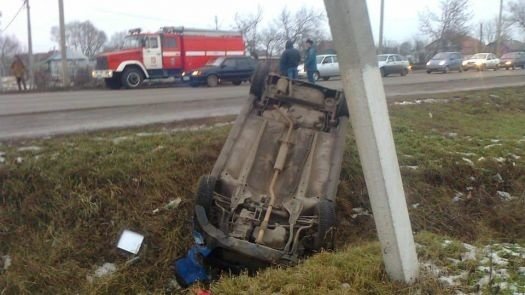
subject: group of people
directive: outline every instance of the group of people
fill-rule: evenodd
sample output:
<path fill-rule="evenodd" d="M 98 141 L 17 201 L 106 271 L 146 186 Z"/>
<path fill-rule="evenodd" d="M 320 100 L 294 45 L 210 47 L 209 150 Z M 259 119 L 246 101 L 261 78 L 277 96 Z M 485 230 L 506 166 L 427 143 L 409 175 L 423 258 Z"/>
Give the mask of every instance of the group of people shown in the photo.
<path fill-rule="evenodd" d="M 286 76 L 291 79 L 298 79 L 298 67 L 301 60 L 301 53 L 294 46 L 294 41 L 288 40 L 285 46 L 285 50 L 282 54 L 280 60 L 280 67 L 281 75 Z M 304 69 L 306 72 L 308 81 L 315 84 L 314 74 L 317 70 L 316 51 L 313 45 L 313 41 L 309 39 L 305 42 L 306 48 L 304 56 Z"/>

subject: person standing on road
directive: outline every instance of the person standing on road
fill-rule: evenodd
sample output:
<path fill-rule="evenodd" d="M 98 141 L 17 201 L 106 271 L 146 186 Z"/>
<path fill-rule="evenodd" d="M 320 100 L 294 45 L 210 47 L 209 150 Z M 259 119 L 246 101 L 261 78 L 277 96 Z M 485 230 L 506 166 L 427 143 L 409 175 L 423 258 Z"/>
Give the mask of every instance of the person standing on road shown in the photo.
<path fill-rule="evenodd" d="M 308 81 L 313 84 L 315 84 L 314 73 L 317 72 L 316 50 L 313 46 L 313 42 L 311 39 L 307 39 L 306 42 L 306 47 L 305 58 L 304 67 L 307 74 Z"/>
<path fill-rule="evenodd" d="M 22 91 L 22 87 L 21 87 L 23 84 L 23 90 L 27 90 L 24 76 L 26 71 L 26 68 L 20 57 L 16 54 L 15 59 L 11 65 L 11 70 L 12 74 L 16 77 L 18 88 L 19 91 Z"/>
<path fill-rule="evenodd" d="M 297 68 L 301 59 L 301 55 L 299 51 L 293 47 L 293 41 L 288 40 L 285 46 L 285 50 L 282 54 L 280 60 L 280 65 L 281 75 L 288 76 L 289 79 L 298 79 L 298 72 Z"/>

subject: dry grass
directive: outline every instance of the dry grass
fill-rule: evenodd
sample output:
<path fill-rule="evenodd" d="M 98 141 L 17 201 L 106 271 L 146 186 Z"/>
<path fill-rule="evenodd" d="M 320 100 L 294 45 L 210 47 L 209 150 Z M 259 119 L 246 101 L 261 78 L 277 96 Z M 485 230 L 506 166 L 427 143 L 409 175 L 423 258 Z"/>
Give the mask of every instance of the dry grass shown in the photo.
<path fill-rule="evenodd" d="M 229 128 L 222 127 L 211 130 L 136 136 L 145 129 L 122 130 L 0 145 L 0 151 L 6 152 L 6 163 L 0 166 L 0 256 L 9 255 L 13 262 L 8 270 L 0 273 L 0 293 L 5 294 L 113 294 L 164 293 L 172 278 L 168 267 L 173 258 L 183 254 L 192 241 L 189 235 L 194 184 L 200 175 L 209 171 L 220 150 Z M 460 100 L 447 104 L 426 104 L 410 106 L 392 106 L 390 111 L 401 166 L 417 166 L 417 169 L 401 168 L 414 230 L 431 232 L 470 242 L 496 241 L 525 242 L 525 139 L 524 87 L 511 89 L 454 94 Z M 236 294 L 243 290 L 250 294 L 279 292 L 283 294 L 342 294 L 447 293 L 434 280 L 425 278 L 413 287 L 393 284 L 386 280 L 377 245 L 373 221 L 369 215 L 352 218 L 352 207 L 370 208 L 353 138 L 349 135 L 338 200 L 339 235 L 338 242 L 343 251 L 318 255 L 296 268 L 266 271 L 253 278 L 245 276 L 223 280 L 212 288 L 218 294 Z M 117 251 L 115 246 L 119 232 L 126 228 L 145 234 L 146 240 L 137 263 L 126 266 L 127 256 Z M 117 263 L 118 271 L 114 275 L 89 283 L 85 277 L 105 262 Z M 178 197 L 184 200 L 178 209 L 152 214 L 153 210 Z M 42 150 L 20 152 L 17 148 L 24 145 L 38 145 Z M 502 202 L 496 191 L 509 192 L 515 199 Z M 456 193 L 463 193 L 462 201 L 451 202 Z M 342 289 L 341 283 L 349 283 L 351 289 Z M 163 131 L 159 126 L 146 131 Z M 23 158 L 21 165 L 16 162 L 17 156 Z M 436 94 L 435 98 L 452 96 Z"/>

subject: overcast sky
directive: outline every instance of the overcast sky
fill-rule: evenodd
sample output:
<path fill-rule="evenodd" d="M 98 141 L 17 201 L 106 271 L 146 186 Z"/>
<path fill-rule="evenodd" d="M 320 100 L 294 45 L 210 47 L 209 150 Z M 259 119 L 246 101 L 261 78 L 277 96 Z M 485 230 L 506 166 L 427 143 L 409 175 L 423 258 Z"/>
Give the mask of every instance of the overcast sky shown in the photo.
<path fill-rule="evenodd" d="M 96 27 L 105 31 L 109 38 L 115 32 L 137 27 L 141 27 L 145 30 L 155 31 L 162 26 L 181 26 L 201 28 L 212 28 L 214 24 L 214 18 L 216 14 L 222 29 L 231 29 L 235 13 L 252 13 L 256 11 L 259 4 L 264 12 L 264 21 L 271 21 L 285 5 L 292 11 L 304 5 L 324 12 L 324 2 L 320 0 L 230 0 L 226 1 L 206 0 L 181 1 L 167 0 L 64 0 L 66 22 L 77 20 L 81 21 L 90 20 L 94 23 Z M 410 39 L 419 33 L 418 24 L 418 12 L 428 8 L 436 10 L 440 0 L 385 0 L 385 39 L 399 41 Z M 46 51 L 58 46 L 51 41 L 50 34 L 51 27 L 58 24 L 58 0 L 30 0 L 34 51 L 39 52 Z M 473 24 L 496 16 L 499 6 L 499 0 L 471 0 L 471 6 L 475 14 Z M 0 30 L 3 30 L 22 4 L 23 0 L 0 0 L 0 10 L 2 14 L 0 21 Z M 4 34 L 15 35 L 26 47 L 27 37 L 26 13 L 24 9 Z M 379 21 L 379 12 L 380 0 L 367 0 L 373 29 L 377 40 Z"/>

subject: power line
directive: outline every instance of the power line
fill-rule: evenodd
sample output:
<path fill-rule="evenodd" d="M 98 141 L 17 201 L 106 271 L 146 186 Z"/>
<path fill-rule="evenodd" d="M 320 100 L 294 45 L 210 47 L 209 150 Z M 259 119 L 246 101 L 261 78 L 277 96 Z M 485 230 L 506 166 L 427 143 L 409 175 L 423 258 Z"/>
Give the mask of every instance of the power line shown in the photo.
<path fill-rule="evenodd" d="M 2 33 L 5 32 L 14 21 L 22 10 L 26 4 L 26 0 L 24 0 L 24 2 L 23 3 L 14 16 L 3 30 L 1 31 Z"/>

